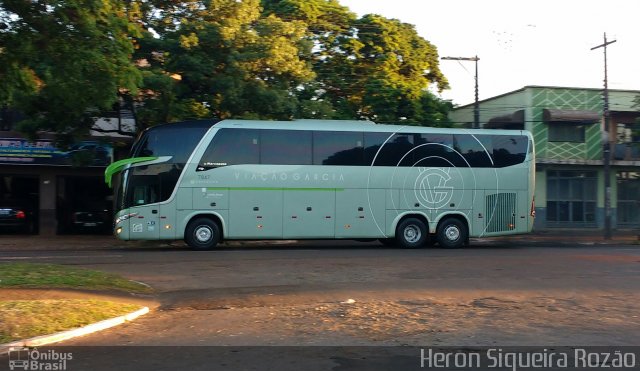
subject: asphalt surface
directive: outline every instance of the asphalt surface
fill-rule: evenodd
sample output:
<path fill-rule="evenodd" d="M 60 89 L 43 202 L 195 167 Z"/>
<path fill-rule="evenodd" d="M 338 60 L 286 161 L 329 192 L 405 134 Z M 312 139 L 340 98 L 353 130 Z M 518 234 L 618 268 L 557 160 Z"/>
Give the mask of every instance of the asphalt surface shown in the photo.
<path fill-rule="evenodd" d="M 419 365 L 419 347 L 538 346 L 640 346 L 640 246 L 634 244 L 633 236 L 606 243 L 595 236 L 571 236 L 563 239 L 537 235 L 516 238 L 473 241 L 472 246 L 454 251 L 436 248 L 409 250 L 386 248 L 374 242 L 365 243 L 324 241 L 232 244 L 210 252 L 191 252 L 180 244 L 124 243 L 106 236 L 48 240 L 38 239 L 0 238 L 0 263 L 24 261 L 75 265 L 115 273 L 153 286 L 157 294 L 139 299 L 157 303 L 153 312 L 130 324 L 63 343 L 78 354 L 66 369 L 338 369 L 411 369 Z M 0 368 L 7 364 L 0 357 Z"/>

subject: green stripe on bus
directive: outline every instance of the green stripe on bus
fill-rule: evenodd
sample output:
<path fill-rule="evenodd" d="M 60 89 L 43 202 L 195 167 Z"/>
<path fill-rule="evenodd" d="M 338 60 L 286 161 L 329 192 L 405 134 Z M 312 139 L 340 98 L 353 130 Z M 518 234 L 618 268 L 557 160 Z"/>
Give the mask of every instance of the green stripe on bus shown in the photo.
<path fill-rule="evenodd" d="M 233 187 L 229 188 L 223 187 L 217 188 L 219 187 L 208 187 L 207 190 L 223 190 L 246 191 L 344 191 L 344 188 L 295 188 L 273 187 Z"/>
<path fill-rule="evenodd" d="M 111 188 L 112 184 L 111 185 L 112 178 L 115 173 L 119 172 L 127 165 L 136 163 L 156 160 L 159 157 L 137 157 L 135 158 L 129 158 L 120 160 L 113 163 L 108 166 L 105 170 L 104 175 L 105 179 L 105 183 Z"/>

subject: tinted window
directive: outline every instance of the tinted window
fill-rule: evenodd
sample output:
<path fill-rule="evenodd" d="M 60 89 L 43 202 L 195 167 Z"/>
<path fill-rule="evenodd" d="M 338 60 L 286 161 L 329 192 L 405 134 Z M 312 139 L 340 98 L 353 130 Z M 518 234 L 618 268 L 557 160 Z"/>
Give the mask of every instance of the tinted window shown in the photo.
<path fill-rule="evenodd" d="M 198 171 L 200 171 L 222 166 L 242 164 L 259 164 L 259 131 L 251 129 L 220 129 L 214 137 L 203 155 L 199 163 Z"/>
<path fill-rule="evenodd" d="M 261 130 L 260 137 L 260 164 L 287 165 L 310 165 L 312 162 L 312 152 L 311 150 L 312 136 L 310 131 L 280 130 Z"/>
<path fill-rule="evenodd" d="M 413 134 L 405 133 L 396 133 L 383 145 L 390 134 L 384 133 L 365 133 L 365 141 L 368 163 L 371 163 L 377 151 L 377 156 L 375 160 L 374 166 L 411 166 L 413 163 L 412 159 L 413 139 Z"/>
<path fill-rule="evenodd" d="M 363 134 L 360 132 L 328 132 L 318 131 L 313 133 L 313 163 L 317 165 L 332 165 L 359 166 L 363 164 Z"/>
<path fill-rule="evenodd" d="M 477 167 L 493 167 L 491 157 L 493 153 L 493 146 L 491 136 L 476 136 L 468 134 L 458 134 L 454 136 L 454 147 L 463 157 L 465 161 L 464 166 Z"/>
<path fill-rule="evenodd" d="M 463 160 L 454 150 L 453 134 L 415 134 L 415 143 L 416 147 L 413 152 L 414 162 L 414 166 L 427 167 L 449 167 L 466 166 Z"/>
<path fill-rule="evenodd" d="M 376 163 L 379 163 L 380 154 L 378 153 L 383 144 L 391 135 L 391 133 L 378 133 L 364 132 L 364 163 L 368 166 L 373 165 L 374 159 L 375 158 Z M 376 154 L 378 154 L 378 158 L 376 158 Z"/>
<path fill-rule="evenodd" d="M 495 167 L 506 167 L 524 162 L 526 155 L 528 138 L 524 136 L 511 136 L 505 135 L 503 136 L 493 135 L 493 154 Z"/>
<path fill-rule="evenodd" d="M 548 138 L 550 142 L 576 142 L 581 143 L 585 142 L 585 126 L 581 125 L 576 125 L 559 123 L 549 125 L 548 130 Z"/>
<path fill-rule="evenodd" d="M 133 157 L 160 156 L 172 156 L 171 162 L 178 163 L 186 163 L 189 157 L 208 128 L 190 127 L 181 127 L 177 125 L 169 127 L 164 127 L 150 130 L 145 133 L 134 150 Z M 175 139 L 180 137 L 180 141 Z"/>

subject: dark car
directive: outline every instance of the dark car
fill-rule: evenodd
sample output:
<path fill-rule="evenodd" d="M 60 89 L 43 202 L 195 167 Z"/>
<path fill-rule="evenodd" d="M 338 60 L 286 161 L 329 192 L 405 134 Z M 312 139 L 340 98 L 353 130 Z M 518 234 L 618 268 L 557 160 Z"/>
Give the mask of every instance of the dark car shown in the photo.
<path fill-rule="evenodd" d="M 103 232 L 106 228 L 108 222 L 107 211 L 76 211 L 72 213 L 72 217 L 73 229 L 78 232 L 88 232 L 92 231 L 99 232 Z"/>
<path fill-rule="evenodd" d="M 7 231 L 15 231 L 25 233 L 33 233 L 35 224 L 34 211 L 26 205 L 19 202 L 6 202 L 0 202 L 0 233 Z"/>
<path fill-rule="evenodd" d="M 71 227 L 74 232 L 97 233 L 102 233 L 110 231 L 111 221 L 111 216 L 112 214 L 109 207 L 104 205 L 105 202 L 97 201 L 89 201 L 85 200 L 79 203 L 71 213 Z"/>

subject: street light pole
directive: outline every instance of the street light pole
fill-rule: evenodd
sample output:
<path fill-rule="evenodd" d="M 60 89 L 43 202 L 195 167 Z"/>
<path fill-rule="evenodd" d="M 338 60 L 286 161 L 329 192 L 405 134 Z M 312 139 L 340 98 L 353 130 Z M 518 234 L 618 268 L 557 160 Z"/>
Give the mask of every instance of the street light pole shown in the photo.
<path fill-rule="evenodd" d="M 473 128 L 479 128 L 480 126 L 479 98 L 478 75 L 478 63 L 479 59 L 477 55 L 473 57 L 443 57 L 440 59 L 445 60 L 470 61 L 475 61 L 475 90 L 474 111 L 474 117 Z"/>
<path fill-rule="evenodd" d="M 597 49 L 602 47 L 604 51 L 604 79 L 603 102 L 603 122 L 604 126 L 603 145 L 603 156 L 605 188 L 605 209 L 604 240 L 610 240 L 612 236 L 611 225 L 611 191 L 610 168 L 610 137 L 609 133 L 610 117 L 609 106 L 608 83 L 607 56 L 607 45 L 609 45 L 616 42 L 618 40 L 607 41 L 606 33 L 604 33 L 604 43 L 590 49 L 592 50 Z"/>

